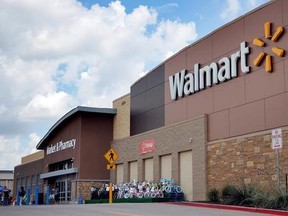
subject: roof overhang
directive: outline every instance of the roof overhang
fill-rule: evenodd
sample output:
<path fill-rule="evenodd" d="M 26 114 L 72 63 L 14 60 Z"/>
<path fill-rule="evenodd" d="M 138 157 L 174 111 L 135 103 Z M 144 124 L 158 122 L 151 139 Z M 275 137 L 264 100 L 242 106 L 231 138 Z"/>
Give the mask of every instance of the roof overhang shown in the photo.
<path fill-rule="evenodd" d="M 40 179 L 45 179 L 53 177 L 57 177 L 59 176 L 71 174 L 78 173 L 78 168 L 69 168 L 71 169 L 59 170 L 55 171 L 46 173 L 40 174 Z"/>
<path fill-rule="evenodd" d="M 45 140 L 49 137 L 51 133 L 65 121 L 76 114 L 81 112 L 92 113 L 116 115 L 117 111 L 116 109 L 112 108 L 102 108 L 88 107 L 78 106 L 67 113 L 54 124 L 36 146 L 36 149 L 43 149 L 43 147 Z"/>

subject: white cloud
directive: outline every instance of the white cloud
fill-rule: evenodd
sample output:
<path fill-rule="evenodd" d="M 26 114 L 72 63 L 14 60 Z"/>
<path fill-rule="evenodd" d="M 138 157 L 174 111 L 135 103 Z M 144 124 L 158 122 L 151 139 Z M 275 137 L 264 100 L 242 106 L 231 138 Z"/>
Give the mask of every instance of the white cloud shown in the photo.
<path fill-rule="evenodd" d="M 64 115 L 69 109 L 68 110 L 68 105 L 70 105 L 70 101 L 72 101 L 71 97 L 66 93 L 64 92 L 52 92 L 45 96 L 43 95 L 35 95 L 29 103 L 23 108 L 19 114 L 20 115 L 20 119 L 26 120 L 30 120 L 42 118 L 60 118 L 59 114 L 60 114 Z"/>
<path fill-rule="evenodd" d="M 250 11 L 255 8 L 262 4 L 269 1 L 270 0 L 248 0 L 244 1 L 236 0 L 226 0 L 225 5 L 226 5 L 220 13 L 220 16 L 222 20 L 229 21 L 245 13 L 245 11 Z"/>
<path fill-rule="evenodd" d="M 187 45 L 197 37 L 195 23 L 183 23 L 179 21 L 157 20 L 157 9 L 140 6 L 131 11 L 128 15 L 120 1 L 114 1 L 107 7 L 101 7 L 95 3 L 89 10 L 75 0 L 20 0 L 0 1 L 0 89 L 0 169 L 11 168 L 20 161 L 20 157 L 35 151 L 34 147 L 56 121 L 67 112 L 77 106 L 82 105 L 101 107 L 111 107 L 113 100 L 129 92 L 132 84 L 148 70 L 160 63 L 165 59 Z"/>
<path fill-rule="evenodd" d="M 249 7 L 254 8 L 257 4 L 257 0 L 248 0 L 247 3 Z"/>
<path fill-rule="evenodd" d="M 239 14 L 239 13 L 241 10 L 241 5 L 239 1 L 240 0 L 226 0 L 226 6 L 222 11 L 220 15 L 221 18 L 225 20 L 230 20 L 236 18 Z"/>
<path fill-rule="evenodd" d="M 29 143 L 28 147 L 29 146 L 28 150 L 30 150 L 29 154 L 31 154 L 37 152 L 36 146 L 39 142 L 41 139 L 42 138 L 35 133 L 31 133 L 33 134 L 29 134 L 29 141 L 30 139 Z"/>
<path fill-rule="evenodd" d="M 21 162 L 21 157 L 23 157 L 29 154 L 33 153 L 37 151 L 35 147 L 40 140 L 41 139 L 37 134 L 33 133 L 28 135 L 29 140 L 28 141 L 28 145 L 23 145 L 21 142 L 20 138 L 17 136 L 8 138 L 4 136 L 0 136 L 0 156 L 1 160 L 0 161 L 0 165 L 1 169 L 13 170 L 15 165 L 20 164 Z"/>

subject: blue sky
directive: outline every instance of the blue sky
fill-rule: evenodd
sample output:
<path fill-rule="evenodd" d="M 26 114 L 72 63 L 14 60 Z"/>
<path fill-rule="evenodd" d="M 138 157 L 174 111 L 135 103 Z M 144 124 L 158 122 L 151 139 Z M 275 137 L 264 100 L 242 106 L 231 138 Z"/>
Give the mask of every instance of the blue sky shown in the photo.
<path fill-rule="evenodd" d="M 131 0 L 115 1 L 93 0 L 34 0 L 8 1 L 0 1 L 0 124 L 0 169 L 13 169 L 15 165 L 19 164 L 22 156 L 35 152 L 36 145 L 58 119 L 77 106 L 112 107 L 112 101 L 125 94 L 129 93 L 131 84 L 170 56 L 230 21 L 268 1 L 265 0 L 180 0 L 176 1 L 158 0 Z"/>
<path fill-rule="evenodd" d="M 145 5 L 154 9 L 157 10 L 159 20 L 179 20 L 183 22 L 187 22 L 194 21 L 197 25 L 197 32 L 200 38 L 221 26 L 229 21 L 246 13 L 254 8 L 269 1 L 267 0 L 247 0 L 243 1 L 235 0 L 210 0 L 206 1 L 196 0 L 179 0 L 175 1 L 163 0 L 125 0 L 120 2 L 126 7 L 126 13 L 130 13 L 136 8 L 140 5 Z M 105 7 L 109 6 L 111 1 L 103 0 L 82 0 L 78 2 L 81 2 L 86 8 L 91 8 L 95 4 Z M 225 10 L 229 13 L 225 16 L 226 15 L 220 16 Z"/>

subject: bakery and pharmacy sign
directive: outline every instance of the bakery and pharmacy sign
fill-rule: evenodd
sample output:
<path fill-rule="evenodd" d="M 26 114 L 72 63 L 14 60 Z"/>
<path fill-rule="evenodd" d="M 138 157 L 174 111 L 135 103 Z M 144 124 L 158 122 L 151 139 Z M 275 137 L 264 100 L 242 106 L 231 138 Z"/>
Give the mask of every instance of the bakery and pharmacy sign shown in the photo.
<path fill-rule="evenodd" d="M 47 147 L 46 153 L 47 155 L 63 150 L 70 148 L 71 148 L 75 149 L 76 145 L 76 139 L 72 139 L 67 141 L 62 141 L 62 140 L 58 142 L 55 144 L 51 144 L 51 145 Z"/>

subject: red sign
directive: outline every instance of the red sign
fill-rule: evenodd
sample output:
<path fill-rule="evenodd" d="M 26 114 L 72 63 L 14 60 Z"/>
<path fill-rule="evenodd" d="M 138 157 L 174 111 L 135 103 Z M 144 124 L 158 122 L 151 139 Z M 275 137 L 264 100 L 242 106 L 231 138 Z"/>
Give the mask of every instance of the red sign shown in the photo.
<path fill-rule="evenodd" d="M 155 140 L 156 139 L 148 139 L 150 140 L 145 140 L 141 142 L 140 149 L 140 154 L 143 154 L 154 151 L 155 149 L 156 151 Z"/>

